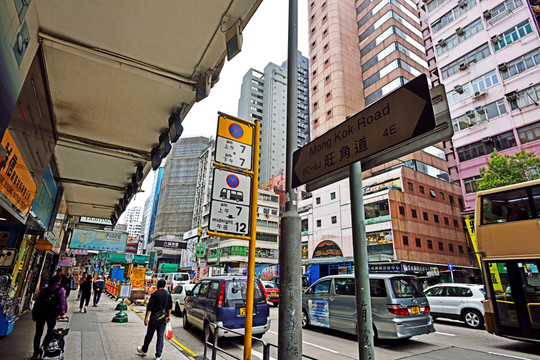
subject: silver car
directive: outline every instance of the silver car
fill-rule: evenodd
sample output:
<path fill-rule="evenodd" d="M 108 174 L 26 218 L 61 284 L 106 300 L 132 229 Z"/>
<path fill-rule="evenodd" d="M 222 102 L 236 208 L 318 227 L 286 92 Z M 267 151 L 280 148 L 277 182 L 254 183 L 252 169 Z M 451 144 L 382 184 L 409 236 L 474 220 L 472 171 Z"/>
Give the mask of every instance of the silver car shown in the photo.
<path fill-rule="evenodd" d="M 186 295 L 186 291 L 191 290 L 194 286 L 194 284 L 188 284 L 184 285 L 179 285 L 174 288 L 171 292 L 171 295 L 173 303 L 173 312 L 175 316 L 182 316 L 184 308 L 184 300 Z"/>
<path fill-rule="evenodd" d="M 381 339 L 400 339 L 435 332 L 430 312 L 428 301 L 421 291 L 421 287 L 414 276 L 395 274 L 369 274 L 374 336 Z M 352 274 L 323 277 L 306 290 L 302 297 L 302 327 L 310 325 L 324 327 L 338 330 L 353 334 L 357 334 L 356 327 L 357 320 L 356 311 L 355 280 Z"/>
<path fill-rule="evenodd" d="M 481 328 L 484 323 L 484 313 L 485 291 L 483 285 L 468 284 L 462 283 L 442 283 L 426 288 L 424 292 L 430 304 L 432 315 L 435 318 L 440 317 L 461 320 L 469 327 L 474 328 Z"/>

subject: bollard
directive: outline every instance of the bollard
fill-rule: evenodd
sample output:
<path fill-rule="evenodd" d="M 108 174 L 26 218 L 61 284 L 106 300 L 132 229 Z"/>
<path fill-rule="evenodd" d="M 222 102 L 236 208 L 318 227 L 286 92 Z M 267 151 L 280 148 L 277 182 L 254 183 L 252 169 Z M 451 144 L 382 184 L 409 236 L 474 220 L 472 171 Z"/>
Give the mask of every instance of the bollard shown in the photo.
<path fill-rule="evenodd" d="M 123 323 L 129 322 L 128 321 L 128 317 L 127 313 L 122 310 L 116 314 L 115 315 L 112 320 L 112 322 Z"/>

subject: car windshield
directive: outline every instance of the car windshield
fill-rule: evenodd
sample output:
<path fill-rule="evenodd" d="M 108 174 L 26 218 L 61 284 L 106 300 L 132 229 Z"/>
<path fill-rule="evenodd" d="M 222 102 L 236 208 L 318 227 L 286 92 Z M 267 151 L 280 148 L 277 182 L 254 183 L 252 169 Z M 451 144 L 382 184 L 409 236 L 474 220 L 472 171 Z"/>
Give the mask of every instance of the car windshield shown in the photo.
<path fill-rule="evenodd" d="M 175 274 L 174 279 L 176 281 L 185 281 L 189 280 L 189 275 L 187 274 Z"/>
<path fill-rule="evenodd" d="M 416 279 L 410 278 L 391 278 L 390 280 L 392 288 L 394 293 L 397 298 L 408 298 L 419 297 L 423 296 L 420 285 Z"/>
<path fill-rule="evenodd" d="M 278 287 L 272 282 L 265 282 L 264 284 L 265 288 L 270 288 L 274 289 Z"/>

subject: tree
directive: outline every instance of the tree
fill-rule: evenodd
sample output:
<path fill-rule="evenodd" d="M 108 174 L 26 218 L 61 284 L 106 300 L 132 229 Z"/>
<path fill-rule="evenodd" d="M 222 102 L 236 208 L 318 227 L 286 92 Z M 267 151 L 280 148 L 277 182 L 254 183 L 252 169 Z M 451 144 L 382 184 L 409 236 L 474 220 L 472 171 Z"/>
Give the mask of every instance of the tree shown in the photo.
<path fill-rule="evenodd" d="M 490 159 L 487 163 L 487 168 L 480 168 L 480 176 L 483 178 L 477 182 L 478 190 L 484 190 L 513 184 L 523 182 L 540 178 L 540 160 L 534 152 L 527 152 L 523 150 L 513 155 L 502 155 L 495 151 L 490 155 Z"/>

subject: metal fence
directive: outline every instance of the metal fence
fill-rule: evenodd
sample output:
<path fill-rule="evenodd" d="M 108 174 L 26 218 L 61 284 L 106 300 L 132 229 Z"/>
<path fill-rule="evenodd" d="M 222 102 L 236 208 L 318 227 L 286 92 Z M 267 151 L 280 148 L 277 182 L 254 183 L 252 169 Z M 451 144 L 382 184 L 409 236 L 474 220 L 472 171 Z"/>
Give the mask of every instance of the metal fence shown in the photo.
<path fill-rule="evenodd" d="M 236 356 L 224 349 L 218 346 L 218 337 L 214 335 L 212 338 L 212 342 L 207 342 L 208 339 L 205 333 L 203 360 L 207 360 L 208 346 L 212 347 L 211 360 L 216 360 L 218 353 L 224 354 L 228 356 L 233 359 L 239 360 L 243 360 L 242 358 Z M 263 356 L 262 360 L 270 360 L 271 348 L 278 349 L 278 345 L 270 343 L 260 339 L 252 337 L 252 341 L 261 343 L 263 347 Z M 208 325 L 213 329 L 213 334 L 218 334 L 220 328 L 226 330 L 239 336 L 245 336 L 241 333 L 212 323 Z M 317 360 L 319 359 L 303 354 L 302 353 L 302 358 L 313 360 Z"/>

